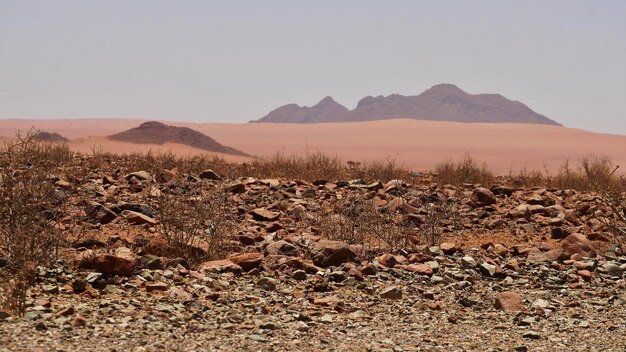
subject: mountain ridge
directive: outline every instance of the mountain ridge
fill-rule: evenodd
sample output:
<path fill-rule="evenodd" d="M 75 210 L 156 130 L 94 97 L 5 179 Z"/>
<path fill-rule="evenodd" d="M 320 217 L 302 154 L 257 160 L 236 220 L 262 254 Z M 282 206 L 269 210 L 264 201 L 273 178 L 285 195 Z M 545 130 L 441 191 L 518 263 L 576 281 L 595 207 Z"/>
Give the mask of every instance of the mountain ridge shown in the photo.
<path fill-rule="evenodd" d="M 405 96 L 398 94 L 393 94 L 386 96 L 367 96 L 361 99 L 352 111 L 335 101 L 332 97 L 328 96 L 311 107 L 288 104 L 273 110 L 261 119 L 250 122 L 299 123 L 342 122 L 350 122 L 380 120 L 402 118 L 437 121 L 484 123 L 521 123 L 542 124 L 563 126 L 557 122 L 537 113 L 521 102 L 508 99 L 499 94 L 469 94 L 453 84 L 438 84 L 416 96 Z"/>
<path fill-rule="evenodd" d="M 187 127 L 180 127 L 168 125 L 155 121 L 149 121 L 141 124 L 137 127 L 109 136 L 108 138 L 112 140 L 141 144 L 156 144 L 161 145 L 167 142 L 182 144 L 206 151 L 242 156 L 248 156 L 248 154 L 234 148 L 223 145 L 218 142 L 214 139 L 202 133 Z"/>

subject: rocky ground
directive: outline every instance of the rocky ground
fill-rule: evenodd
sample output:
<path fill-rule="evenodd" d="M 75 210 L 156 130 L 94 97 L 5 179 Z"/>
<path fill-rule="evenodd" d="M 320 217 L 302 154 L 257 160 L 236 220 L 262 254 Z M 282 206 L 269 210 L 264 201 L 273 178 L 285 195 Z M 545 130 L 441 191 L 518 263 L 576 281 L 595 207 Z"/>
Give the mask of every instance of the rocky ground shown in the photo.
<path fill-rule="evenodd" d="M 477 185 L 446 186 L 430 183 L 428 177 L 413 185 L 397 180 L 388 182 L 342 181 L 257 180 L 250 177 L 228 182 L 208 170 L 198 175 L 178 175 L 168 170 L 155 174 L 119 170 L 115 172 L 95 171 L 86 176 L 53 180 L 81 212 L 76 217 L 89 226 L 52 268 L 37 267 L 37 279 L 28 293 L 26 314 L 19 318 L 0 311 L 0 351 L 43 350 L 66 351 L 85 350 L 310 351 L 623 351 L 626 347 L 626 248 L 615 245 L 608 226 L 613 219 L 598 195 L 570 190 L 532 189 L 498 186 L 487 189 Z M 230 210 L 223 213 L 236 224 L 220 256 L 196 265 L 168 255 L 167 241 L 163 238 L 158 199 L 164 191 L 180 195 L 201 185 L 224 190 Z M 364 243 L 348 243 L 344 225 L 352 225 L 351 235 L 367 234 Z M 438 235 L 437 244 L 428 242 L 425 234 Z M 204 241 L 195 250 L 210 252 Z M 378 222 L 387 224 L 382 229 L 371 230 Z"/>

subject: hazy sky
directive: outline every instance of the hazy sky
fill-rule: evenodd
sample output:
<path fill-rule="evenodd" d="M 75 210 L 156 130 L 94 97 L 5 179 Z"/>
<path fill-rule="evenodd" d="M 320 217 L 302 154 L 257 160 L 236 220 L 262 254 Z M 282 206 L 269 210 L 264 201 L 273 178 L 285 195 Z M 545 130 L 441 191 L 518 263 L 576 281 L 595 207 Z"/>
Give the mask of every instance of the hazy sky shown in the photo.
<path fill-rule="evenodd" d="M 261 117 L 274 108 L 290 102 L 311 106 L 328 94 L 351 109 L 365 95 L 418 94 L 437 83 L 454 83 L 469 93 L 497 93 L 523 102 L 536 111 L 566 125 L 596 131 L 626 134 L 626 1 L 500 1 L 319 1 L 236 1 L 160 1 L 156 0 L 54 1 L 0 0 L 0 118 L 131 117 L 213 122 L 243 122 Z"/>

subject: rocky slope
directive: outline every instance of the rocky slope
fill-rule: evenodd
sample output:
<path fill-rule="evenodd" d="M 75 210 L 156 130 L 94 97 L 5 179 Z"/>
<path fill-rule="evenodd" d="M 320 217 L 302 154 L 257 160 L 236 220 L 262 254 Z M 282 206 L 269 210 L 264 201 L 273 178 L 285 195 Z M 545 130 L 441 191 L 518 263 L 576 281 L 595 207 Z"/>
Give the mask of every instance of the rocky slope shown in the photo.
<path fill-rule="evenodd" d="M 451 84 L 439 84 L 416 96 L 404 96 L 396 94 L 385 96 L 373 97 L 369 96 L 361 99 L 354 110 L 349 110 L 329 97 L 325 98 L 317 104 L 311 107 L 301 107 L 295 104 L 284 105 L 255 122 L 296 123 L 335 122 L 364 121 L 402 118 L 441 121 L 497 123 L 522 123 L 560 125 L 556 122 L 535 112 L 522 103 L 510 100 L 498 94 L 481 94 L 475 95 L 469 94 Z"/>
<path fill-rule="evenodd" d="M 125 142 L 145 144 L 155 144 L 174 143 L 186 145 L 206 151 L 243 156 L 248 154 L 228 146 L 224 146 L 212 138 L 192 129 L 185 127 L 179 127 L 167 125 L 156 121 L 146 122 L 135 128 L 109 136 L 110 139 Z"/>
<path fill-rule="evenodd" d="M 503 351 L 622 351 L 626 345 L 626 248 L 613 244 L 607 224 L 611 214 L 596 194 L 568 190 L 515 188 L 499 185 L 489 189 L 469 184 L 457 187 L 433 184 L 428 174 L 417 185 L 395 180 L 383 183 L 372 180 L 319 180 L 311 183 L 299 180 L 242 178 L 225 180 L 210 169 L 198 174 L 180 174 L 168 169 L 152 174 L 115 163 L 115 172 L 102 167 L 70 181 L 56 180 L 59 191 L 76 195 L 76 206 L 84 209 L 86 232 L 54 267 L 37 269 L 37 281 L 28 294 L 26 316 L 19 318 L 0 313 L 0 351 L 35 350 L 104 350 L 329 351 Z M 183 197 L 200 189 L 224 192 L 235 226 L 222 257 L 191 268 L 185 261 L 167 256 L 167 246 L 162 235 L 155 188 Z M 325 226 L 350 218 L 364 230 L 393 218 L 409 230 L 405 233 L 398 227 L 381 235 L 396 235 L 405 239 L 391 248 L 378 238 L 371 238 L 364 244 L 344 242 Z M 436 223 L 443 237 L 438 245 L 426 244 L 423 236 L 438 215 L 434 204 L 450 203 L 453 213 Z M 370 214 L 366 205 L 377 211 Z"/>

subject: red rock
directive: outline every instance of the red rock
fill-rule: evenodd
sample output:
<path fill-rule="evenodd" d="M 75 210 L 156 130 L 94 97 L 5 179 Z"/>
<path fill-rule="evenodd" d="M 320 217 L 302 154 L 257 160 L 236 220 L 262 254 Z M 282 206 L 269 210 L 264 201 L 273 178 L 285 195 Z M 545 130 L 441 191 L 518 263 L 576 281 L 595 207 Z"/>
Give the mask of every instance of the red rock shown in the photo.
<path fill-rule="evenodd" d="M 407 259 L 403 256 L 386 253 L 376 258 L 380 264 L 389 268 L 394 268 L 397 264 L 401 264 L 407 262 Z"/>
<path fill-rule="evenodd" d="M 357 257 L 356 253 L 344 242 L 327 240 L 321 240 L 314 245 L 312 249 L 312 258 L 314 265 L 322 267 L 337 266 L 343 263 L 354 261 Z"/>
<path fill-rule="evenodd" d="M 168 289 L 168 285 L 164 283 L 160 282 L 154 282 L 150 283 L 147 283 L 145 286 L 147 292 L 160 291 L 167 291 Z"/>
<path fill-rule="evenodd" d="M 262 208 L 258 208 L 253 210 L 251 214 L 256 220 L 265 221 L 274 221 L 278 219 L 280 215 L 280 213 L 275 212 Z"/>
<path fill-rule="evenodd" d="M 169 253 L 169 246 L 166 239 L 162 236 L 158 236 L 151 239 L 145 247 L 144 245 L 143 252 L 146 254 L 150 254 L 158 256 L 167 256 Z"/>
<path fill-rule="evenodd" d="M 140 225 L 147 224 L 152 225 L 156 225 L 157 221 L 152 218 L 146 215 L 136 212 L 129 210 L 125 210 L 120 214 L 131 224 Z"/>
<path fill-rule="evenodd" d="M 328 297 L 314 299 L 313 304 L 323 306 L 328 306 L 340 304 L 342 301 L 341 299 L 335 296 L 330 296 Z"/>
<path fill-rule="evenodd" d="M 521 296 L 514 292 L 509 291 L 505 291 L 498 294 L 495 303 L 495 307 L 502 310 L 506 312 L 520 312 L 526 310 Z"/>
<path fill-rule="evenodd" d="M 130 276 L 134 273 L 135 267 L 135 263 L 127 259 L 119 257 L 109 254 L 100 254 L 94 259 L 93 269 L 105 274 L 125 276 Z"/>
<path fill-rule="evenodd" d="M 577 273 L 584 281 L 589 282 L 594 278 L 594 274 L 587 270 L 579 270 Z"/>
<path fill-rule="evenodd" d="M 201 264 L 198 269 L 199 271 L 220 272 L 231 272 L 237 274 L 241 273 L 243 269 L 238 265 L 230 260 L 226 259 L 224 260 L 215 260 L 206 262 Z"/>
<path fill-rule="evenodd" d="M 405 267 L 405 270 L 416 273 L 420 275 L 430 276 L 433 274 L 433 270 L 429 265 L 425 264 L 410 264 Z"/>
<path fill-rule="evenodd" d="M 458 249 L 455 243 L 445 242 L 439 246 L 441 250 L 444 254 L 449 255 L 454 254 Z"/>
<path fill-rule="evenodd" d="M 596 257 L 596 250 L 592 246 L 590 241 L 583 235 L 579 233 L 574 233 L 565 238 L 562 243 L 562 247 L 563 251 L 571 256 L 577 254 L 583 257 L 587 257 L 592 258 Z"/>
<path fill-rule="evenodd" d="M 246 272 L 259 267 L 263 259 L 263 255 L 259 253 L 251 252 L 253 253 L 246 253 L 238 255 L 232 256 L 228 259 L 242 268 Z"/>
<path fill-rule="evenodd" d="M 494 204 L 497 202 L 496 198 L 493 193 L 489 190 L 481 187 L 482 188 L 476 188 L 473 192 L 471 196 L 471 200 L 476 207 L 481 207 Z"/>

